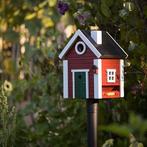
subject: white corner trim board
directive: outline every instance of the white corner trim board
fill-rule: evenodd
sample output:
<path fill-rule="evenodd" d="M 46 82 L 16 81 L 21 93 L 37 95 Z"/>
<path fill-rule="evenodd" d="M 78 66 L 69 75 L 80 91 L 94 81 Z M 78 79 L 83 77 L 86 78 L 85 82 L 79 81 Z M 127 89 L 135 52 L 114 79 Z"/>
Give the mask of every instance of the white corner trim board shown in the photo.
<path fill-rule="evenodd" d="M 86 98 L 89 98 L 89 82 L 88 78 L 89 80 L 88 75 L 89 69 L 73 69 L 71 70 L 72 74 L 72 86 L 73 98 L 75 98 L 75 73 L 78 72 L 85 72 L 86 74 Z"/>
<path fill-rule="evenodd" d="M 120 97 L 124 97 L 124 60 L 122 58 L 120 61 Z"/>
<path fill-rule="evenodd" d="M 75 39 L 79 36 L 83 41 L 95 55 L 99 58 L 101 55 L 100 53 L 94 46 L 87 38 L 82 32 L 83 31 L 77 30 L 75 33 L 64 48 L 61 53 L 60 52 L 59 58 L 62 59 L 66 53 L 70 48 L 73 43 L 74 43 Z"/>
<path fill-rule="evenodd" d="M 101 99 L 102 97 L 102 59 L 98 59 L 98 98 Z"/>
<path fill-rule="evenodd" d="M 67 60 L 63 60 L 63 96 L 64 98 L 68 98 L 68 61 Z"/>
<path fill-rule="evenodd" d="M 98 99 L 98 73 L 94 73 L 94 98 L 97 99 Z M 98 69 L 98 59 L 94 59 L 93 62 L 93 63 Z"/>
<path fill-rule="evenodd" d="M 95 59 L 94 58 L 93 63 L 98 69 L 98 73 L 95 73 L 94 76 L 94 98 L 97 99 L 101 99 L 102 97 L 102 64 L 101 59 Z"/>

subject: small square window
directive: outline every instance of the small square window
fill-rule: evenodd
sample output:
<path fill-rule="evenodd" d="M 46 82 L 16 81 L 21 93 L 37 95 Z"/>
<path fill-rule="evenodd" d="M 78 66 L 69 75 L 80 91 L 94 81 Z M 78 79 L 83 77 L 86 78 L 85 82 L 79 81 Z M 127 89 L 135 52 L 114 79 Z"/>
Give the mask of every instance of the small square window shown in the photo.
<path fill-rule="evenodd" d="M 114 83 L 116 80 L 116 70 L 114 69 L 107 69 L 107 82 L 112 83 L 110 82 Z"/>

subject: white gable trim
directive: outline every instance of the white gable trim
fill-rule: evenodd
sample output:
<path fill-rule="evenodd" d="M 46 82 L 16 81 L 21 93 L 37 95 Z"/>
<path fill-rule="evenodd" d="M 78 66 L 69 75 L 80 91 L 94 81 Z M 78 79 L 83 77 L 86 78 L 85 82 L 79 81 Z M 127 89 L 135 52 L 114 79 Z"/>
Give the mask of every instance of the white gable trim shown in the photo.
<path fill-rule="evenodd" d="M 62 59 L 65 54 L 70 48 L 73 43 L 74 43 L 75 39 L 79 36 L 90 49 L 98 58 L 102 55 L 99 53 L 99 52 L 94 46 L 87 38 L 80 30 L 77 30 L 70 40 L 62 51 L 59 56 L 60 59 Z"/>
<path fill-rule="evenodd" d="M 106 32 L 111 38 L 120 48 L 124 53 L 126 56 L 127 59 L 128 55 L 124 50 L 116 41 L 108 32 Z"/>

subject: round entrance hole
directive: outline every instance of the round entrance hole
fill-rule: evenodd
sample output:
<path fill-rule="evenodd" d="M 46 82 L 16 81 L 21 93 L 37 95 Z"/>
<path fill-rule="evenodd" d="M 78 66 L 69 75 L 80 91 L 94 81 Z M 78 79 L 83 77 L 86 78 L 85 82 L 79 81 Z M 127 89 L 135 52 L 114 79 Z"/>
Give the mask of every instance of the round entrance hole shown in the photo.
<path fill-rule="evenodd" d="M 77 43 L 75 47 L 76 53 L 80 55 L 84 54 L 86 50 L 86 46 L 84 42 L 80 41 L 78 42 Z"/>

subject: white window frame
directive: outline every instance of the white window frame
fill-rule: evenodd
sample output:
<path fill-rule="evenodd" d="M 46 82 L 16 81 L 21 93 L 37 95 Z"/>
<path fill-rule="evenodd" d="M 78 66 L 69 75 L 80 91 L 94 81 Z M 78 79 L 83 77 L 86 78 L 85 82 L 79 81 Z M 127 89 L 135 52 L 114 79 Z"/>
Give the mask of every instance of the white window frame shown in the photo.
<path fill-rule="evenodd" d="M 116 81 L 116 69 L 107 69 L 107 82 L 110 83 L 115 83 Z M 110 75 L 110 73 L 111 73 L 111 74 Z"/>
<path fill-rule="evenodd" d="M 89 69 L 73 69 L 71 70 L 72 74 L 72 86 L 73 98 L 75 98 L 75 73 L 78 72 L 85 72 L 86 74 L 86 98 L 89 98 L 89 80 L 87 79 L 89 79 L 88 75 Z"/>

